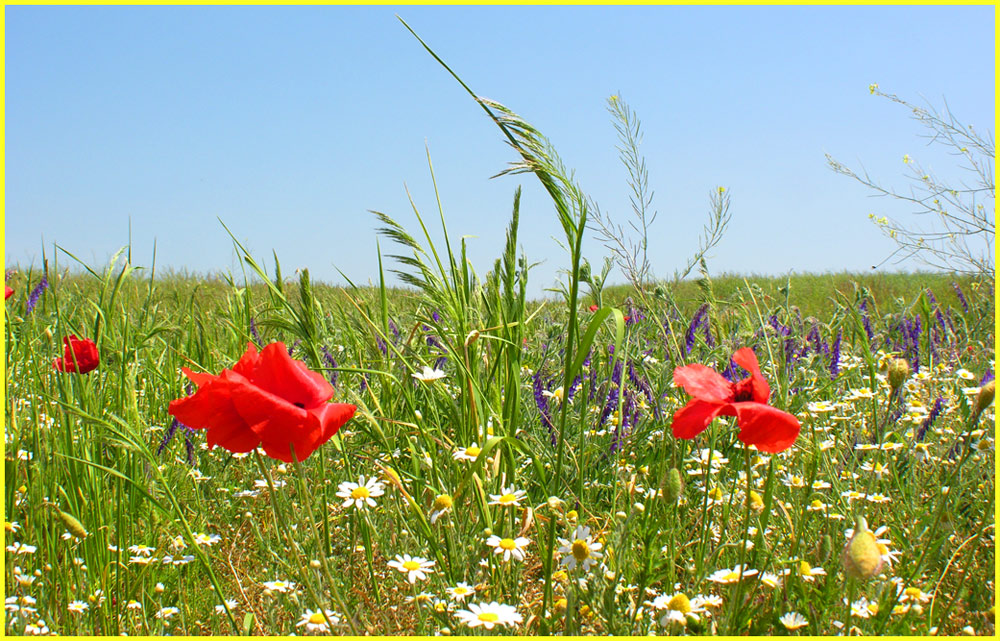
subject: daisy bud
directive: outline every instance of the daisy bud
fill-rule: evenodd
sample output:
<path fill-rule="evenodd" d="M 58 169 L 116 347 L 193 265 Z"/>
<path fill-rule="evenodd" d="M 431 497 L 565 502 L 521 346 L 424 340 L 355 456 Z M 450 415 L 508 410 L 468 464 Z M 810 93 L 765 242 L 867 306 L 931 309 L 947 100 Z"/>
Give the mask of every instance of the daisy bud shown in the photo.
<path fill-rule="evenodd" d="M 753 490 L 751 490 L 748 496 L 751 508 L 757 512 L 762 512 L 765 506 L 764 502 L 760 494 Z"/>
<path fill-rule="evenodd" d="M 676 504 L 683 491 L 683 482 L 678 468 L 674 467 L 669 470 L 663 482 L 663 495 L 667 502 L 671 504 Z"/>
<path fill-rule="evenodd" d="M 995 380 L 991 380 L 982 387 L 978 395 L 975 411 L 976 417 L 992 404 L 994 400 L 995 390 Z"/>
<path fill-rule="evenodd" d="M 850 576 L 862 580 L 866 580 L 876 575 L 881 570 L 883 563 L 881 552 L 875 536 L 867 527 L 864 517 L 858 517 L 854 534 L 845 547 L 842 556 L 842 560 L 845 570 Z"/>
<path fill-rule="evenodd" d="M 321 567 L 321 563 L 318 559 L 314 559 L 310 561 L 310 567 L 314 569 L 318 569 Z"/>
<path fill-rule="evenodd" d="M 155 586 L 154 588 L 154 592 L 158 594 L 162 594 L 165 590 L 165 586 L 161 583 L 158 582 Z"/>
<path fill-rule="evenodd" d="M 576 521 L 578 517 L 578 514 L 576 510 L 571 510 L 566 513 L 566 517 L 567 521 L 571 523 Z"/>
<path fill-rule="evenodd" d="M 562 500 L 554 496 L 552 496 L 547 499 L 547 504 L 550 510 L 557 511 L 561 510 L 564 504 Z"/>
<path fill-rule="evenodd" d="M 910 367 L 908 362 L 904 359 L 895 359 L 890 364 L 888 368 L 888 380 L 893 391 L 897 390 L 905 381 L 910 376 Z"/>

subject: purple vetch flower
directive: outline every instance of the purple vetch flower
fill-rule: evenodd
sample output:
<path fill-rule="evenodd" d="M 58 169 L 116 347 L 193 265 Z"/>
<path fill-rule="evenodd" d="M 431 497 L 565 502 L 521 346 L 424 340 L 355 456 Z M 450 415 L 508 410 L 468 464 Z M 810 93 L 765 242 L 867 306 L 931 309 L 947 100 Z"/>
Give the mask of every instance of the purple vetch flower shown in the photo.
<path fill-rule="evenodd" d="M 607 400 L 599 419 L 598 427 L 602 426 L 617 406 L 620 389 L 623 366 L 621 360 L 615 364 L 610 381 L 609 390 Z"/>
<path fill-rule="evenodd" d="M 432 317 L 434 321 L 434 322 L 439 323 L 440 321 L 440 316 L 439 314 L 436 310 L 432 312 Z"/>
<path fill-rule="evenodd" d="M 26 310 L 26 315 L 32 313 L 41 295 L 48 286 L 47 275 L 43 274 L 41 280 L 31 292 L 28 299 Z"/>
<path fill-rule="evenodd" d="M 839 365 L 842 337 L 842 331 L 838 329 L 838 334 L 830 350 L 830 365 L 829 370 L 831 378 L 836 378 L 839 374 Z"/>
<path fill-rule="evenodd" d="M 361 379 L 359 387 L 359 393 L 362 393 L 367 390 L 368 386 L 368 379 L 367 374 L 363 373 L 361 375 Z"/>
<path fill-rule="evenodd" d="M 400 332 L 395 322 L 390 318 L 388 321 L 389 328 L 392 333 L 394 338 L 393 340 L 394 344 L 398 344 L 400 337 Z"/>
<path fill-rule="evenodd" d="M 549 434 L 551 443 L 554 447 L 557 443 L 557 440 L 553 422 L 548 407 L 548 401 L 542 392 L 547 391 L 541 379 L 541 371 L 537 370 L 533 377 L 533 393 L 536 404 L 541 416 L 541 422 L 546 428 Z"/>
<path fill-rule="evenodd" d="M 969 305 L 965 296 L 963 292 L 957 282 L 952 282 L 951 284 L 965 313 L 969 313 Z"/>
<path fill-rule="evenodd" d="M 986 373 L 984 375 L 979 383 L 980 387 L 995 379 L 994 374 L 991 369 L 987 369 Z"/>
<path fill-rule="evenodd" d="M 195 458 L 194 436 L 195 430 L 185 425 L 185 443 L 186 459 L 189 465 L 193 465 Z"/>
<path fill-rule="evenodd" d="M 156 451 L 157 456 L 161 455 L 169 443 L 173 438 L 178 428 L 183 425 L 175 417 Z M 188 428 L 185 424 L 184 428 Z"/>
<path fill-rule="evenodd" d="M 377 347 L 384 355 L 388 355 L 387 345 L 381 336 L 376 336 L 376 341 Z"/>
<path fill-rule="evenodd" d="M 874 340 L 874 333 L 872 329 L 869 312 L 867 307 L 868 303 L 868 299 L 866 298 L 860 303 L 859 308 L 862 314 L 862 320 L 864 329 L 870 343 Z M 873 349 L 874 345 L 872 345 Z"/>
<path fill-rule="evenodd" d="M 254 341 L 257 345 L 263 345 L 255 323 L 255 319 L 251 316 L 249 324 L 249 330 L 252 337 Z"/>
<path fill-rule="evenodd" d="M 943 409 L 943 399 L 938 396 L 931 411 L 919 429 L 916 435 L 916 441 L 922 441 L 927 431 L 933 424 Z"/>
<path fill-rule="evenodd" d="M 291 356 L 293 355 L 293 351 L 298 348 L 301 342 L 301 340 L 296 340 L 291 346 L 287 348 L 288 355 Z"/>
<path fill-rule="evenodd" d="M 690 354 L 691 351 L 694 345 L 697 331 L 701 325 L 708 310 L 709 305 L 705 302 L 697 311 L 688 327 L 686 334 L 685 347 L 685 354 Z"/>
<path fill-rule="evenodd" d="M 321 345 L 321 349 L 324 360 L 330 369 L 329 379 L 331 386 L 336 387 L 339 374 L 337 370 L 338 366 L 334 358 L 325 345 Z"/>
<path fill-rule="evenodd" d="M 577 375 L 566 392 L 566 400 L 570 402 L 576 393 L 580 389 L 582 382 L 582 377 L 579 375 Z"/>
<path fill-rule="evenodd" d="M 443 370 L 444 367 L 448 359 L 444 355 L 435 360 L 434 369 Z"/>

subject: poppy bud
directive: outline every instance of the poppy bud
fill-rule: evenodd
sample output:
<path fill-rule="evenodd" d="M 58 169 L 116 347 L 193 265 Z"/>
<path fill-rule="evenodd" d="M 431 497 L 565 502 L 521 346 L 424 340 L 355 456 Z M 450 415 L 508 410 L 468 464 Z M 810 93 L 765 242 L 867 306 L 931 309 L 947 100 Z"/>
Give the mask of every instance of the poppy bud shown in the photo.
<path fill-rule="evenodd" d="M 663 483 L 663 495 L 666 501 L 671 504 L 676 504 L 682 494 L 683 488 L 683 484 L 680 472 L 676 467 L 669 469 Z"/>
<path fill-rule="evenodd" d="M 977 398 L 975 413 L 976 417 L 993 403 L 995 394 L 995 380 L 991 380 L 981 388 Z"/>
<path fill-rule="evenodd" d="M 897 390 L 906 380 L 910 374 L 910 367 L 908 362 L 904 359 L 895 359 L 890 364 L 888 368 L 888 378 L 890 386 L 893 391 Z"/>
<path fill-rule="evenodd" d="M 862 580 L 866 580 L 876 575 L 881 570 L 883 563 L 881 552 L 875 536 L 867 527 L 864 517 L 858 517 L 854 534 L 845 547 L 842 556 L 842 560 L 845 570 L 850 576 Z"/>

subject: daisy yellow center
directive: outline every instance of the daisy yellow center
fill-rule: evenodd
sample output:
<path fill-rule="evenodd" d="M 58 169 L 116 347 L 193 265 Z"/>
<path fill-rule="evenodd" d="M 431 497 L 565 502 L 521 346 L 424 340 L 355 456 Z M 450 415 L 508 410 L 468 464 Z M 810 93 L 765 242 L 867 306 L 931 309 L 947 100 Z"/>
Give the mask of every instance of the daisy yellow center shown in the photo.
<path fill-rule="evenodd" d="M 731 570 L 727 572 L 723 578 L 723 580 L 728 581 L 735 581 L 739 580 L 740 576 L 737 572 Z"/>
<path fill-rule="evenodd" d="M 721 500 L 723 496 L 722 491 L 718 488 L 713 488 L 709 493 L 709 498 L 716 500 Z"/>
<path fill-rule="evenodd" d="M 478 457 L 482 449 L 478 447 L 470 447 L 465 450 L 466 455 L 473 457 Z"/>
<path fill-rule="evenodd" d="M 411 560 L 403 562 L 402 566 L 405 570 L 410 571 L 418 570 L 420 568 L 420 564 L 418 562 Z"/>
<path fill-rule="evenodd" d="M 469 594 L 469 590 L 467 588 L 459 586 L 454 589 L 454 594 L 459 595 L 465 595 Z"/>
<path fill-rule="evenodd" d="M 670 599 L 667 605 L 668 609 L 680 612 L 684 614 L 690 613 L 692 609 L 689 598 L 684 593 L 679 593 Z"/>
<path fill-rule="evenodd" d="M 500 503 L 504 505 L 514 503 L 518 500 L 517 499 L 516 495 L 508 493 L 501 496 L 499 500 Z"/>
<path fill-rule="evenodd" d="M 815 509 L 819 509 L 823 507 L 823 503 L 818 499 L 816 499 L 812 501 L 811 506 Z"/>
<path fill-rule="evenodd" d="M 356 500 L 359 499 L 365 499 L 370 497 L 370 492 L 366 486 L 362 486 L 354 489 L 351 493 L 351 498 Z"/>
<path fill-rule="evenodd" d="M 886 545 L 877 542 L 877 546 L 879 551 L 881 555 L 886 555 L 889 551 Z"/>
<path fill-rule="evenodd" d="M 325 623 L 325 619 L 322 613 L 318 612 L 314 612 L 316 613 L 311 614 L 308 619 L 309 623 L 314 624 L 321 624 Z"/>
<path fill-rule="evenodd" d="M 809 563 L 805 561 L 801 561 L 799 565 L 799 570 L 801 575 L 806 576 L 810 576 L 812 573 L 812 569 Z"/>
<path fill-rule="evenodd" d="M 436 497 L 433 505 L 434 509 L 439 511 L 447 509 L 452 507 L 453 503 L 453 498 L 449 495 L 446 494 Z"/>
<path fill-rule="evenodd" d="M 478 616 L 478 620 L 485 622 L 498 622 L 499 617 L 496 613 L 490 612 L 481 612 Z"/>
<path fill-rule="evenodd" d="M 577 539 L 572 544 L 571 551 L 574 558 L 578 561 L 582 561 L 586 559 L 590 556 L 590 548 L 585 540 Z"/>
<path fill-rule="evenodd" d="M 921 589 L 913 587 L 907 587 L 904 592 L 908 597 L 913 598 L 918 598 L 921 594 Z"/>
<path fill-rule="evenodd" d="M 515 541 L 510 538 L 504 538 L 499 543 L 499 547 L 505 550 L 514 550 L 516 547 Z"/>

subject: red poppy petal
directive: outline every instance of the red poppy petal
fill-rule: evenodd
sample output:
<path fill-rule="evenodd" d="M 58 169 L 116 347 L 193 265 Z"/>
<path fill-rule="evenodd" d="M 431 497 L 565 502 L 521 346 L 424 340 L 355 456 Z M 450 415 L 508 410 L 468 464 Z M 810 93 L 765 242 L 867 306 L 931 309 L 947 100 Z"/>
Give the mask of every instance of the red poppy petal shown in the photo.
<path fill-rule="evenodd" d="M 202 373 L 194 372 L 186 367 L 182 367 L 181 370 L 184 375 L 188 378 L 199 388 L 206 384 L 219 378 L 219 376 L 208 373 Z"/>
<path fill-rule="evenodd" d="M 219 445 L 233 452 L 249 452 L 260 443 L 260 439 L 248 426 L 233 406 L 228 382 L 218 377 L 190 396 L 172 401 L 167 411 L 183 424 L 196 429 L 208 429 L 207 442 L 209 446 Z"/>
<path fill-rule="evenodd" d="M 754 445 L 761 451 L 769 453 L 776 453 L 788 449 L 795 441 L 801 429 L 799 421 L 793 415 L 764 404 L 748 402 L 730 404 L 735 410 L 740 428 L 739 439 L 745 443 Z"/>
<path fill-rule="evenodd" d="M 235 382 L 231 387 L 233 403 L 237 411 L 259 438 L 269 456 L 290 462 L 291 458 L 289 443 L 294 443 L 296 454 L 303 461 L 308 455 L 305 451 L 312 452 L 322 435 L 322 427 L 319 420 L 309 412 L 247 382 Z"/>
<path fill-rule="evenodd" d="M 758 360 L 752 349 L 745 347 L 738 350 L 733 354 L 732 359 L 737 365 L 751 373 L 750 386 L 753 401 L 759 403 L 767 403 L 769 399 L 770 389 L 760 370 Z"/>
<path fill-rule="evenodd" d="M 322 427 L 323 442 L 330 439 L 347 422 L 355 415 L 357 409 L 355 405 L 338 403 L 327 403 L 318 410 L 314 410 L 317 414 Z"/>
<path fill-rule="evenodd" d="M 675 438 L 691 439 L 706 429 L 709 424 L 726 406 L 716 403 L 711 403 L 696 399 L 692 399 L 689 403 L 675 413 L 673 418 L 672 429 Z"/>
<path fill-rule="evenodd" d="M 334 392 L 333 388 L 320 374 L 310 371 L 303 363 L 293 360 L 288 354 L 284 345 L 279 342 L 265 346 L 260 355 L 260 360 L 250 379 L 253 384 L 293 405 L 307 409 L 318 407 L 330 399 Z"/>
<path fill-rule="evenodd" d="M 714 403 L 722 403 L 732 400 L 733 390 L 733 385 L 717 372 L 701 364 L 692 364 L 676 368 L 674 372 L 674 381 L 683 387 L 688 394 L 703 401 Z"/>
<path fill-rule="evenodd" d="M 5 286 L 5 300 L 10 298 L 12 294 L 13 295 L 14 291 L 11 287 L 7 286 Z"/>
<path fill-rule="evenodd" d="M 260 356 L 256 348 L 252 343 L 248 343 L 246 351 L 237 363 L 233 366 L 232 370 L 248 379 L 252 378 L 253 373 L 260 361 Z"/>

